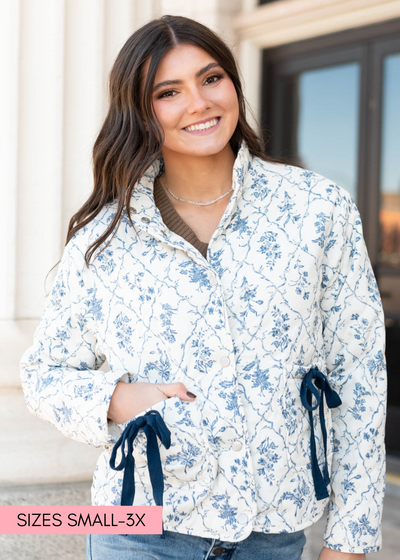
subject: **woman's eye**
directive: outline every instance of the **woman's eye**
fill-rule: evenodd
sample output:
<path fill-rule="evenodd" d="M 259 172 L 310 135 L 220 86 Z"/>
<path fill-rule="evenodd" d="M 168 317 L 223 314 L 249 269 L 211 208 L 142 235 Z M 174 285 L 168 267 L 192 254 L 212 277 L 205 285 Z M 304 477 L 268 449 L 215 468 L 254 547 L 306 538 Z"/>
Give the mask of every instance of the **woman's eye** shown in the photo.
<path fill-rule="evenodd" d="M 204 81 L 207 83 L 214 83 L 220 80 L 223 76 L 223 74 L 217 74 L 210 76 Z"/>
<path fill-rule="evenodd" d="M 164 92 L 159 95 L 158 99 L 168 97 L 173 97 L 176 92 L 173 90 L 169 90 Z"/>

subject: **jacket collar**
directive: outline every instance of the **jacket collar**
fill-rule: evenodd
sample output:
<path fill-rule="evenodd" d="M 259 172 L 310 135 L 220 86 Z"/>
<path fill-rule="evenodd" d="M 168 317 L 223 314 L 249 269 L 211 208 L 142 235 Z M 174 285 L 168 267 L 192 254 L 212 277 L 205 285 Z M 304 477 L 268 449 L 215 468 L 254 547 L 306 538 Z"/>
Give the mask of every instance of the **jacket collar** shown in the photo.
<path fill-rule="evenodd" d="M 155 204 L 154 197 L 154 182 L 155 178 L 164 172 L 164 162 L 161 155 L 146 171 L 140 181 L 135 185 L 131 199 L 131 217 L 135 225 L 139 228 L 150 232 L 154 234 L 162 234 L 165 229 L 165 225 L 162 219 L 161 214 Z M 235 160 L 233 170 L 233 193 L 228 203 L 229 213 L 230 214 L 242 189 L 247 173 L 253 158 L 249 151 L 246 143 L 242 141 Z"/>

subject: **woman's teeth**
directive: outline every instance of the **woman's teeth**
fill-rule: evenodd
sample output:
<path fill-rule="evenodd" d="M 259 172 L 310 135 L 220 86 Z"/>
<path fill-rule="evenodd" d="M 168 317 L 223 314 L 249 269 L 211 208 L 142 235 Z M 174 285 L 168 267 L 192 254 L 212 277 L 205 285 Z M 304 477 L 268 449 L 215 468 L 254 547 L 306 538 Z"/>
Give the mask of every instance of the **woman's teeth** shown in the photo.
<path fill-rule="evenodd" d="M 209 129 L 217 124 L 219 119 L 217 118 L 216 118 L 211 120 L 204 123 L 193 125 L 189 127 L 186 127 L 185 130 L 192 131 L 197 131 Z"/>

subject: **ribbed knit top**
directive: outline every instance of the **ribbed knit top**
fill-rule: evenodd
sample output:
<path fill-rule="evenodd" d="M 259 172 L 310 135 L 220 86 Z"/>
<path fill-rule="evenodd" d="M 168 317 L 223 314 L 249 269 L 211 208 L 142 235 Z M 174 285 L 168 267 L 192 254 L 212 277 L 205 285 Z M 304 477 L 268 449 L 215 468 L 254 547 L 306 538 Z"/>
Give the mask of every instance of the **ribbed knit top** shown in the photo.
<path fill-rule="evenodd" d="M 193 231 L 181 217 L 175 209 L 168 197 L 158 178 L 156 178 L 154 184 L 154 196 L 155 204 L 160 211 L 163 220 L 165 224 L 170 230 L 184 238 L 196 248 L 206 259 L 208 243 L 201 242 Z"/>

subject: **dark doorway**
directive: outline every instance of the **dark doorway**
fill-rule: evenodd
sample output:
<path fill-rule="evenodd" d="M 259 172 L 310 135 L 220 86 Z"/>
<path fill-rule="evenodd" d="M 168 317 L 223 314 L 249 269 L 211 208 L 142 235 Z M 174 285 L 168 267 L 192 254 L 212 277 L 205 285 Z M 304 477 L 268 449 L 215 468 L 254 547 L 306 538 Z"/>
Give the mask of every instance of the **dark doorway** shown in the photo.
<path fill-rule="evenodd" d="M 302 166 L 326 176 L 348 190 L 357 204 L 362 217 L 365 237 L 370 257 L 378 282 L 384 307 L 387 337 L 386 353 L 388 369 L 388 410 L 386 442 L 388 453 L 400 456 L 400 432 L 397 428 L 400 424 L 400 134 L 400 21 L 393 21 L 384 25 L 366 27 L 265 51 L 263 61 L 262 113 L 261 123 L 269 153 L 284 158 L 289 163 Z"/>

